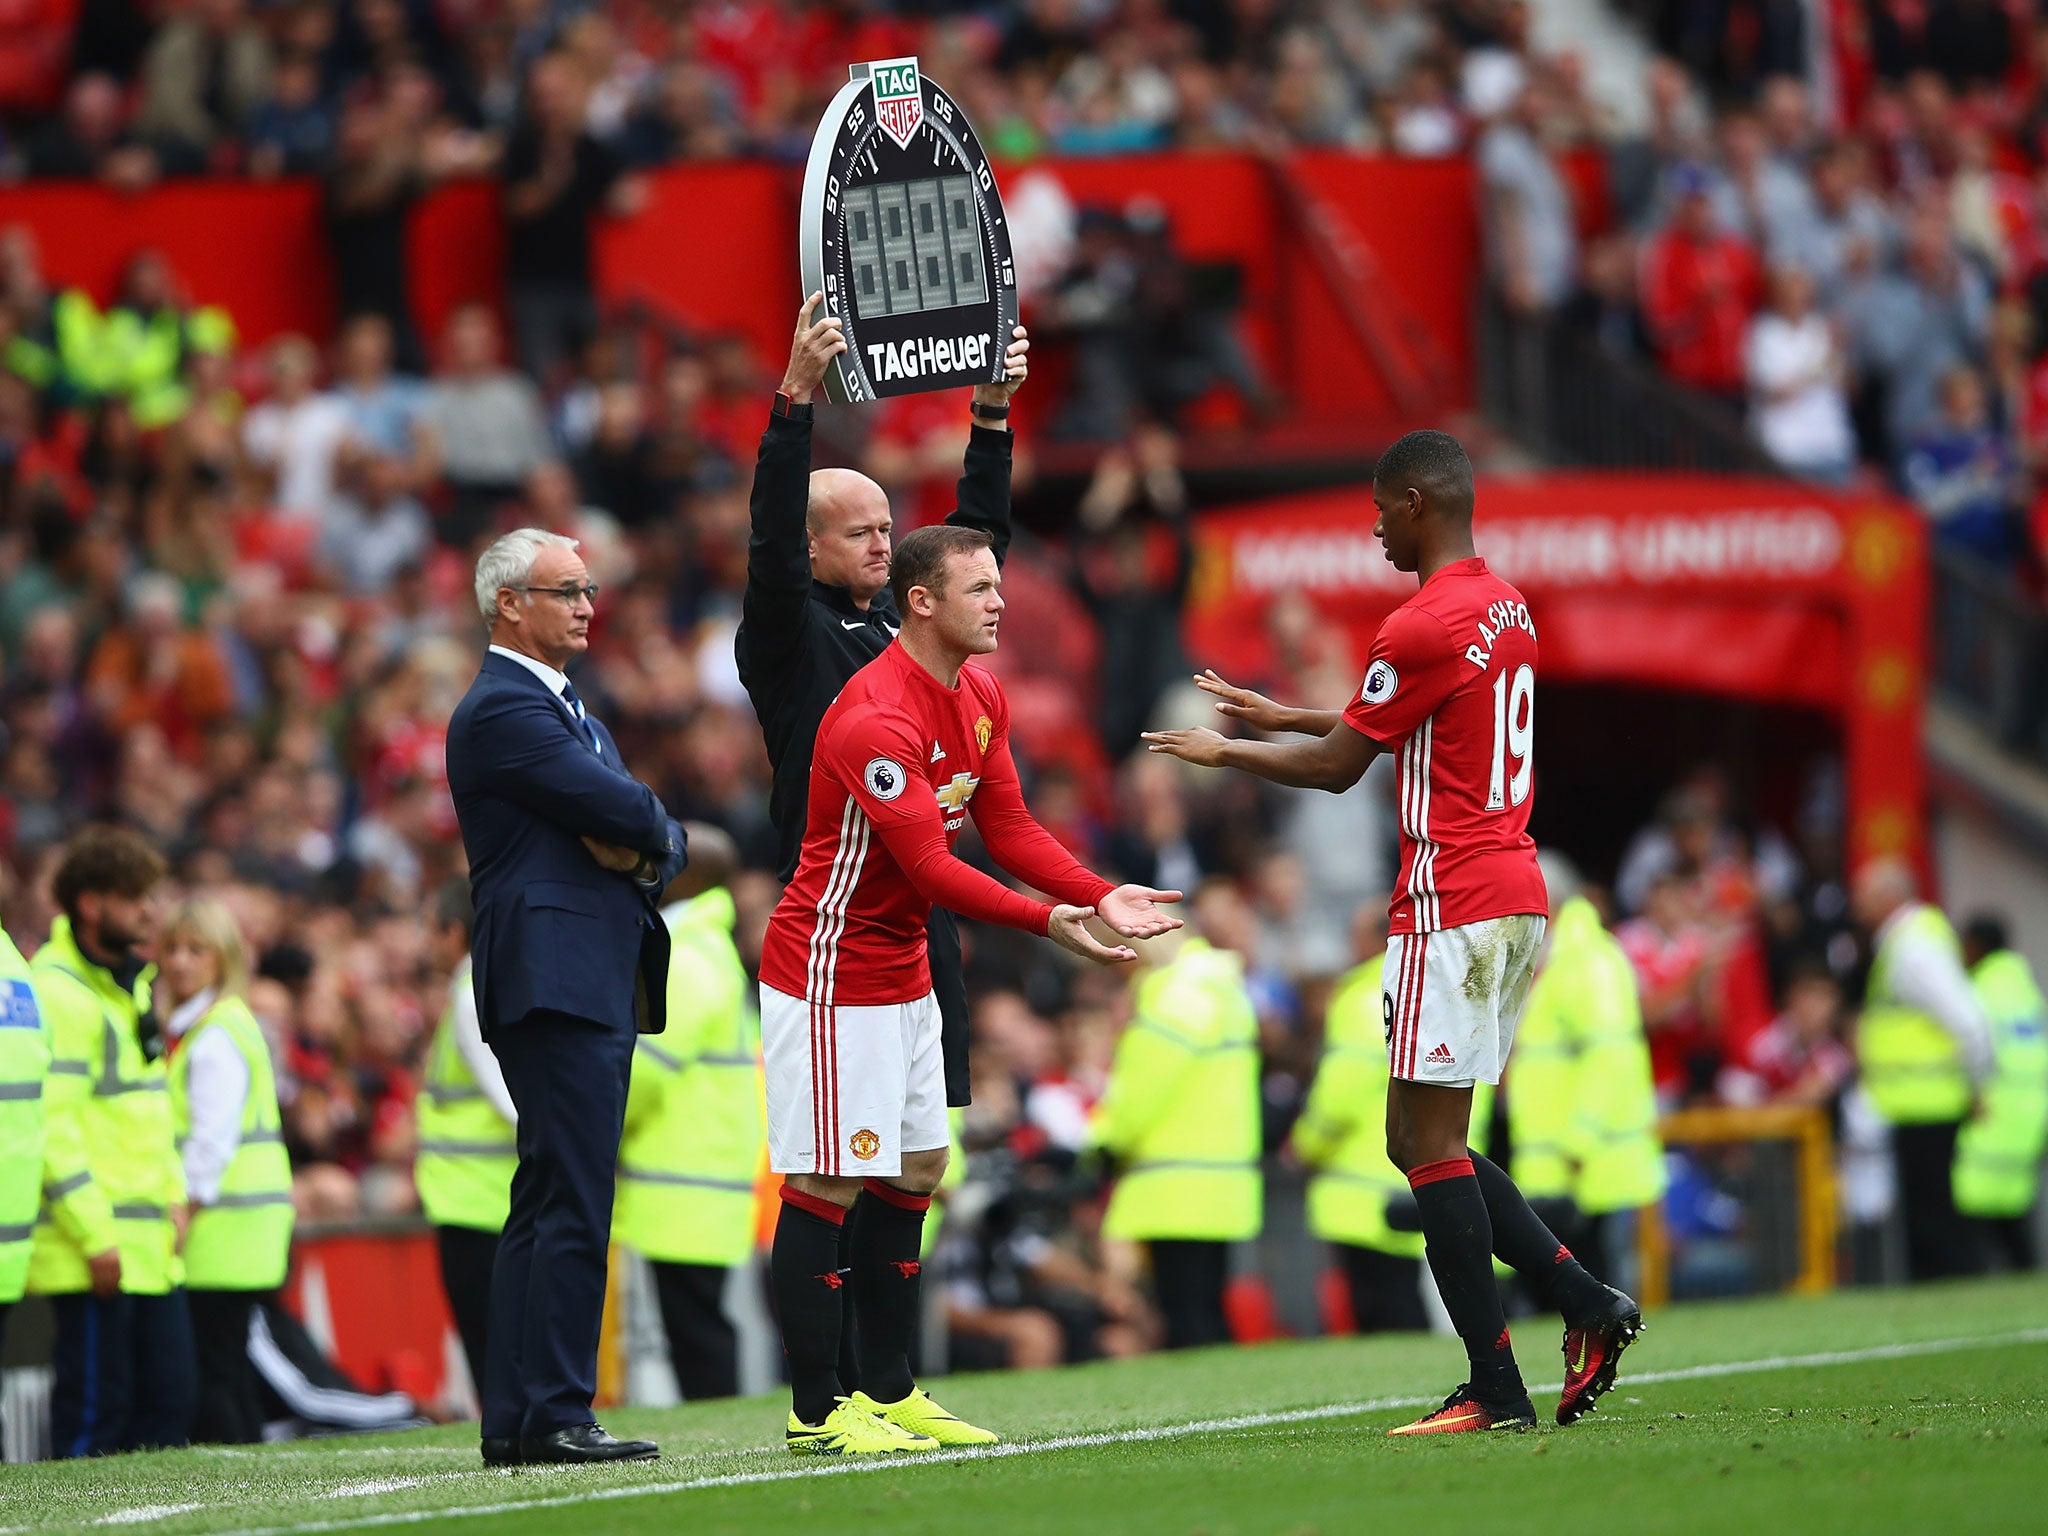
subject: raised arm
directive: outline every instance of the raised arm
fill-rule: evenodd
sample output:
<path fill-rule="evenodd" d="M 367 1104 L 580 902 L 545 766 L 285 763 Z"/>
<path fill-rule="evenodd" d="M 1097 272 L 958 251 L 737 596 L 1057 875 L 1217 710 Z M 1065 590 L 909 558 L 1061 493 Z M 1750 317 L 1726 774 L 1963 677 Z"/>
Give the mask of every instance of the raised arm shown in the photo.
<path fill-rule="evenodd" d="M 1025 328 L 1018 325 L 1005 352 L 1006 378 L 1002 383 L 984 383 L 974 387 L 972 406 L 974 418 L 957 493 L 957 508 L 945 520 L 950 525 L 970 527 L 988 534 L 998 564 L 1004 560 L 1012 536 L 1011 485 L 1013 436 L 1008 419 L 1011 398 L 1027 377 L 1029 341 Z"/>
<path fill-rule="evenodd" d="M 811 581 L 806 520 L 811 462 L 813 397 L 832 358 L 845 351 L 844 334 L 837 316 L 812 317 L 823 296 L 814 292 L 800 310 L 789 363 L 779 392 L 789 403 L 778 400 L 760 442 L 750 498 L 751 529 L 742 619 L 746 640 L 740 654 L 749 690 L 774 692 L 799 651 Z"/>

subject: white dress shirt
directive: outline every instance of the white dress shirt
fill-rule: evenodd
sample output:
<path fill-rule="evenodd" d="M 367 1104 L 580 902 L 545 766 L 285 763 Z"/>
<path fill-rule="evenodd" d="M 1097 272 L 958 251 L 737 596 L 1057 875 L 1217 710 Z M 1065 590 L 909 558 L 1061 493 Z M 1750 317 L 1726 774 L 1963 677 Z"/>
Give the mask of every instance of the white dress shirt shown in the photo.
<path fill-rule="evenodd" d="M 218 1197 L 222 1180 L 239 1147 L 242 1120 L 251 1084 L 249 1069 L 238 1046 L 224 1028 L 205 1031 L 182 1049 L 189 1054 L 187 1072 L 190 1130 L 181 1152 L 189 1200 L 196 1205 L 212 1204 Z M 168 1036 L 181 1040 L 206 1014 L 218 999 L 217 990 L 206 990 L 173 1010 L 165 1023 Z"/>
<path fill-rule="evenodd" d="M 450 982 L 450 998 L 454 1038 L 457 1050 L 485 1099 L 509 1125 L 516 1125 L 518 1114 L 505 1083 L 501 1066 L 482 1038 L 473 982 L 471 961 L 464 959 Z"/>

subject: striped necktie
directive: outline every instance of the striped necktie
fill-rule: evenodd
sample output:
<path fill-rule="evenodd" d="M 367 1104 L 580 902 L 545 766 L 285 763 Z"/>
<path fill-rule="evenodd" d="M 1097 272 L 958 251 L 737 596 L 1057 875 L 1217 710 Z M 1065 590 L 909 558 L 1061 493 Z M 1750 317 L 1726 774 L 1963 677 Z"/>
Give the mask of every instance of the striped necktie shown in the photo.
<path fill-rule="evenodd" d="M 566 683 L 561 698 L 590 748 L 601 755 L 602 749 L 589 722 L 586 711 L 572 684 Z"/>

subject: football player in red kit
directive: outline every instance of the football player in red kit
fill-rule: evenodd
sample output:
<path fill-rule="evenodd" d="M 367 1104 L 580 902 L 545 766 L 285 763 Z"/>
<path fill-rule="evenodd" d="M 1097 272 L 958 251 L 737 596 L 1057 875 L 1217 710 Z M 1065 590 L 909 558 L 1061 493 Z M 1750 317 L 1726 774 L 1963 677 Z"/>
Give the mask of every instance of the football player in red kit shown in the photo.
<path fill-rule="evenodd" d="M 925 951 L 931 906 L 1044 935 L 1101 964 L 1135 959 L 1129 947 L 1101 944 L 1084 925 L 1092 915 L 1126 938 L 1150 938 L 1181 925 L 1158 907 L 1181 893 L 1110 884 L 1080 865 L 1029 815 L 1008 746 L 1008 707 L 996 678 L 968 658 L 994 651 L 1002 604 L 999 571 L 985 533 L 943 525 L 914 531 L 895 548 L 890 577 L 903 627 L 897 639 L 850 681 L 824 715 L 816 741 L 800 863 L 768 925 L 759 974 L 772 1169 L 786 1176 L 771 1260 L 772 1282 L 792 1378 L 789 1449 L 808 1454 L 872 1454 L 993 1443 L 997 1436 L 959 1421 L 914 1385 L 907 1354 L 919 1304 L 922 1222 L 946 1166 L 949 1140 L 937 1008 Z M 996 863 L 1058 904 L 1025 897 L 956 858 L 951 847 L 970 814 Z M 841 1285 L 852 1286 L 861 1391 L 840 1395 Z M 851 1224 L 848 1271 L 838 1268 L 840 1225 Z"/>
<path fill-rule="evenodd" d="M 1278 783 L 1341 792 L 1354 784 L 1379 752 L 1397 752 L 1401 857 L 1384 968 L 1383 1007 L 1392 1076 L 1387 1125 L 1388 1155 L 1407 1174 L 1420 1210 L 1429 1266 L 1470 1358 L 1470 1378 L 1437 1410 L 1394 1434 L 1530 1428 L 1535 1416 L 1512 1349 L 1490 1259 L 1497 1254 L 1565 1317 L 1566 1374 L 1557 1422 L 1573 1423 L 1613 1384 L 1617 1357 L 1642 1326 L 1634 1301 L 1592 1277 L 1552 1235 L 1505 1173 L 1467 1145 L 1473 1084 L 1498 1083 L 1533 976 L 1549 904 L 1527 825 L 1533 792 L 1535 630 L 1523 597 L 1476 556 L 1472 534 L 1474 487 L 1468 456 L 1449 435 L 1428 430 L 1405 435 L 1382 456 L 1375 473 L 1376 534 L 1396 569 L 1417 572 L 1420 589 L 1379 628 L 1360 692 L 1342 712 L 1291 709 L 1207 674 L 1196 682 L 1221 699 L 1217 709 L 1262 731 L 1306 733 L 1311 740 L 1232 740 L 1203 728 L 1147 733 L 1151 749 L 1203 765 L 1240 768 Z"/>

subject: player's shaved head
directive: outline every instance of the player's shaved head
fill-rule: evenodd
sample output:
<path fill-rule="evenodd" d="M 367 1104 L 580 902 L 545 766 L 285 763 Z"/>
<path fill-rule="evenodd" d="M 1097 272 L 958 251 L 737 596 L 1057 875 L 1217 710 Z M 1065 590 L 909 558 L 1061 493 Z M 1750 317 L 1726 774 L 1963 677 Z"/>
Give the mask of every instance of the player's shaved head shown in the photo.
<path fill-rule="evenodd" d="M 879 484 L 864 474 L 845 468 L 828 468 L 811 472 L 805 516 L 812 575 L 823 584 L 846 587 L 855 603 L 863 607 L 889 583 L 891 515 L 887 495 Z"/>
<path fill-rule="evenodd" d="M 1418 430 L 1402 436 L 1381 455 L 1375 470 L 1375 484 L 1397 495 L 1413 490 L 1419 494 L 1428 515 L 1470 523 L 1475 497 L 1473 470 L 1468 456 L 1454 436 L 1435 430 Z"/>

